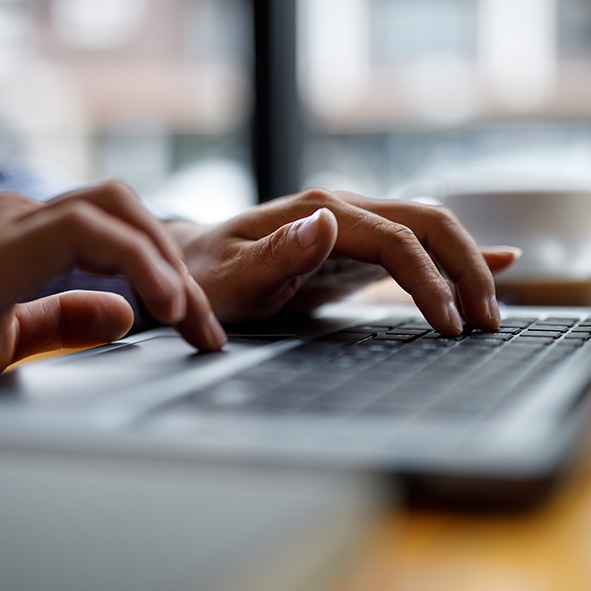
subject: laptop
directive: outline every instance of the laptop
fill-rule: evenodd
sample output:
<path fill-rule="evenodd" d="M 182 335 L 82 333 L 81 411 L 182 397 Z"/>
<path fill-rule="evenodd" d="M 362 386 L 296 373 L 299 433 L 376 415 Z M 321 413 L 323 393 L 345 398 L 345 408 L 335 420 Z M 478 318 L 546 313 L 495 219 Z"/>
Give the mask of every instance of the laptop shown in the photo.
<path fill-rule="evenodd" d="M 99 348 L 26 365 L 0 376 L 0 447 L 84 451 L 134 457 L 324 467 L 360 470 L 395 478 L 412 498 L 500 504 L 530 502 L 547 493 L 578 457 L 589 420 L 591 372 L 591 308 L 503 307 L 501 329 L 491 333 L 466 327 L 461 337 L 446 337 L 434 332 L 412 305 L 361 305 L 347 302 L 323 307 L 312 318 L 280 317 L 256 324 L 227 327 L 231 339 L 220 353 L 197 353 L 169 328 L 154 329 Z"/>

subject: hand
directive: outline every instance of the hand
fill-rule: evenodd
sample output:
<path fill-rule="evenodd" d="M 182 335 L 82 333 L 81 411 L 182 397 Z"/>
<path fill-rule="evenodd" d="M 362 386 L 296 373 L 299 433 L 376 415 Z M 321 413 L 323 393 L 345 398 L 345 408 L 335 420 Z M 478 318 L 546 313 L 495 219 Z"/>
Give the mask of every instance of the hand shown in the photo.
<path fill-rule="evenodd" d="M 187 265 L 206 292 L 218 317 L 223 321 L 232 322 L 261 319 L 269 316 L 287 306 L 308 310 L 322 303 L 343 296 L 373 280 L 389 274 L 409 293 L 432 326 L 444 334 L 457 334 L 462 330 L 461 316 L 476 327 L 493 330 L 498 328 L 500 318 L 491 271 L 499 271 L 515 261 L 516 253 L 513 249 L 490 249 L 481 252 L 471 237 L 447 208 L 405 202 L 373 200 L 347 193 L 331 193 L 320 190 L 309 190 L 258 206 L 220 225 L 198 226 L 189 222 L 171 222 L 170 226 L 184 251 Z"/>
<path fill-rule="evenodd" d="M 123 336 L 134 322 L 132 309 L 122 297 L 113 294 L 92 292 L 70 292 L 20 304 L 33 296 L 49 280 L 68 271 L 75 266 L 92 273 L 108 275 L 123 274 L 133 285 L 150 313 L 160 321 L 175 325 L 186 340 L 198 348 L 208 350 L 220 348 L 225 340 L 223 330 L 213 315 L 207 298 L 184 266 L 177 246 L 162 223 L 154 219 L 139 203 L 130 189 L 121 183 L 109 183 L 75 191 L 42 204 L 8 193 L 0 193 L 0 275 L 2 286 L 0 294 L 0 371 L 9 364 L 33 353 L 67 347 L 80 347 L 102 344 Z"/>

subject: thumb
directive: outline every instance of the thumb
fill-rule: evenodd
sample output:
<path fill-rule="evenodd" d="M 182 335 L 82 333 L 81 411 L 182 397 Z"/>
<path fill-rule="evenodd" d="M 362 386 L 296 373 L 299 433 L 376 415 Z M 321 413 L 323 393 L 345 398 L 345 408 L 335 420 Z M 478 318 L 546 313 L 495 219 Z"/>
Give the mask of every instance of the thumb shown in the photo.
<path fill-rule="evenodd" d="M 65 348 L 81 348 L 95 346 L 113 341 L 125 335 L 133 324 L 133 312 L 131 307 L 123 297 L 109 293 L 85 291 L 70 291 L 15 306 L 15 316 L 19 326 L 13 362 L 33 354 Z"/>
<path fill-rule="evenodd" d="M 520 258 L 523 252 L 520 248 L 509 246 L 494 246 L 492 247 L 481 247 L 481 251 L 490 269 L 494 273 L 496 273 L 504 270 L 511 266 L 514 262 Z"/>
<path fill-rule="evenodd" d="M 321 265 L 331 253 L 337 238 L 338 228 L 337 221 L 333 213 L 325 208 L 321 208 L 311 215 L 284 225 L 270 234 L 258 240 L 248 243 L 237 264 L 248 265 L 249 272 L 247 279 L 239 285 L 234 285 L 236 293 L 240 293 L 240 301 L 238 306 L 234 303 L 224 305 L 218 302 L 216 313 L 227 322 L 233 322 L 268 317 L 283 307 L 293 296 L 300 286 L 303 276 L 311 272 Z"/>
<path fill-rule="evenodd" d="M 269 278 L 278 277 L 290 279 L 311 272 L 316 268 L 329 256 L 337 239 L 338 227 L 336 218 L 332 212 L 325 208 L 321 208 L 309 216 L 284 225 L 271 234 L 257 241 L 254 246 L 253 254 L 259 257 L 268 269 Z"/>

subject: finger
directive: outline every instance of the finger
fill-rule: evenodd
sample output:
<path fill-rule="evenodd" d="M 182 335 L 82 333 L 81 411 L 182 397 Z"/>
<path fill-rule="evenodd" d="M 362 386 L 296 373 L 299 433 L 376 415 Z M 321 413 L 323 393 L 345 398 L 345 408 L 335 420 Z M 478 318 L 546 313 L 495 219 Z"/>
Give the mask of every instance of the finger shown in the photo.
<path fill-rule="evenodd" d="M 261 231 L 265 223 L 270 224 L 297 214 L 308 215 L 310 209 L 314 210 L 323 207 L 330 209 L 338 221 L 338 237 L 335 243 L 336 251 L 354 259 L 383 266 L 394 279 L 410 294 L 429 322 L 438 330 L 447 334 L 458 334 L 462 329 L 461 319 L 454 300 L 446 281 L 416 237 L 409 228 L 372 213 L 368 208 L 356 207 L 341 197 L 321 190 L 310 190 L 298 195 L 280 199 L 266 206 L 264 218 L 259 224 L 253 217 L 252 232 Z"/>
<path fill-rule="evenodd" d="M 426 249 L 433 255 L 445 273 L 456 284 L 456 290 L 465 319 L 476 327 L 492 330 L 497 329 L 500 322 L 500 313 L 496 297 L 494 283 L 491 271 L 479 248 L 471 236 L 448 209 L 440 207 L 416 206 L 411 211 L 410 226 Z"/>
<path fill-rule="evenodd" d="M 480 250 L 490 269 L 493 274 L 504 270 L 511 266 L 517 260 L 522 256 L 523 250 L 517 247 L 507 246 L 482 247 L 481 245 Z"/>
<path fill-rule="evenodd" d="M 276 262 L 281 262 L 281 270 L 287 280 L 309 272 L 313 270 L 327 258 L 334 246 L 338 232 L 338 226 L 334 214 L 326 208 L 320 208 L 310 215 L 285 225 L 269 235 L 257 241 L 251 250 L 251 255 L 262 261 L 270 275 L 268 279 L 273 280 L 276 275 Z"/>
<path fill-rule="evenodd" d="M 115 294 L 96 292 L 73 291 L 47 297 L 24 304 L 16 304 L 14 313 L 18 323 L 17 337 L 13 361 L 17 361 L 33 354 L 66 348 L 83 348 L 104 344 L 122 337 L 128 332 L 133 323 L 133 311 L 124 298 Z"/>
<path fill-rule="evenodd" d="M 284 225 L 267 236 L 251 242 L 245 242 L 238 264 L 245 266 L 251 271 L 243 285 L 238 287 L 243 291 L 239 311 L 226 307 L 221 312 L 224 318 L 234 321 L 241 320 L 245 315 L 258 317 L 267 316 L 279 310 L 294 294 L 302 278 L 323 263 L 332 251 L 338 234 L 337 222 L 334 214 L 327 209 L 320 208 L 309 216 Z"/>
<path fill-rule="evenodd" d="M 166 260 L 148 236 L 122 221 L 83 201 L 67 200 L 54 207 L 41 209 L 21 221 L 14 237 L 4 243 L 0 270 L 3 276 L 17 278 L 2 295 L 5 305 L 26 299 L 48 280 L 77 266 L 89 272 L 109 275 L 124 274 L 134 286 L 150 312 L 161 321 L 169 323 L 178 321 L 184 317 L 186 309 L 186 294 L 184 278 Z M 32 270 L 30 274 L 22 273 L 23 268 Z"/>
<path fill-rule="evenodd" d="M 7 191 L 2 191 L 0 194 L 0 214 L 4 223 L 12 218 L 16 218 L 28 212 L 42 207 L 43 205 L 37 201 L 29 199 L 15 193 Z"/>
<path fill-rule="evenodd" d="M 437 263 L 444 272 L 457 286 L 457 292 L 466 320 L 477 327 L 492 330 L 498 328 L 500 316 L 492 274 L 486 261 L 472 237 L 448 208 L 404 202 L 378 202 L 356 196 L 346 196 L 349 201 L 369 209 L 388 219 L 393 218 L 410 228 L 423 246 L 435 259 Z"/>
<path fill-rule="evenodd" d="M 339 252 L 363 261 L 382 265 L 403 289 L 409 293 L 426 318 L 435 329 L 444 334 L 459 334 L 462 330 L 462 322 L 452 293 L 445 279 L 412 231 L 407 227 L 387 220 L 369 212 L 353 208 L 342 208 L 338 215 L 339 223 L 339 236 L 336 243 L 336 248 Z"/>
<path fill-rule="evenodd" d="M 180 272 L 181 268 L 181 251 L 179 246 L 171 237 L 162 223 L 151 215 L 141 203 L 136 193 L 123 182 L 111 181 L 100 185 L 82 188 L 62 195 L 49 202 L 48 207 L 56 206 L 67 200 L 77 199 L 85 201 L 122 220 L 149 236 L 169 263 Z"/>
<path fill-rule="evenodd" d="M 204 292 L 194 279 L 186 272 L 187 310 L 185 318 L 174 326 L 184 339 L 198 349 L 204 351 L 215 351 L 221 349 L 227 340 L 226 333 L 214 315 L 209 302 Z"/>

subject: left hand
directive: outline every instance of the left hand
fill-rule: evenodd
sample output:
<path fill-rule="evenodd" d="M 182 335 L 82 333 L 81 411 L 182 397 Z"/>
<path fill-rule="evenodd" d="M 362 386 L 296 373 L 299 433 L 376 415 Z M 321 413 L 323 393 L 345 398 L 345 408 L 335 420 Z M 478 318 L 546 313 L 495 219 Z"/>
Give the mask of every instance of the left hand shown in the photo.
<path fill-rule="evenodd" d="M 107 275 L 124 275 L 135 288 L 147 309 L 161 322 L 174 325 L 187 341 L 202 350 L 218 350 L 225 341 L 225 334 L 213 315 L 206 296 L 188 272 L 181 259 L 178 246 L 160 222 L 151 217 L 130 189 L 121 183 L 107 183 L 70 192 L 45 203 L 38 203 L 11 193 L 0 192 L 0 369 L 31 354 L 63 348 L 81 348 L 105 343 L 120 337 L 128 331 L 133 321 L 133 311 L 123 298 L 115 294 L 80 291 L 68 292 L 30 301 L 47 281 L 76 267 L 92 273 Z"/>
<path fill-rule="evenodd" d="M 513 249 L 479 249 L 472 238 L 448 209 L 401 201 L 378 201 L 347 193 L 331 193 L 320 190 L 309 190 L 296 195 L 281 198 L 254 208 L 219 225 L 198 226 L 190 222 L 171 222 L 170 227 L 183 249 L 189 270 L 204 288 L 218 317 L 225 322 L 249 321 L 267 317 L 288 305 L 303 310 L 309 310 L 325 302 L 340 298 L 376 279 L 390 275 L 409 293 L 432 326 L 443 334 L 457 334 L 462 330 L 460 314 L 475 327 L 492 330 L 498 327 L 500 319 L 491 272 L 506 268 L 516 259 Z"/>

